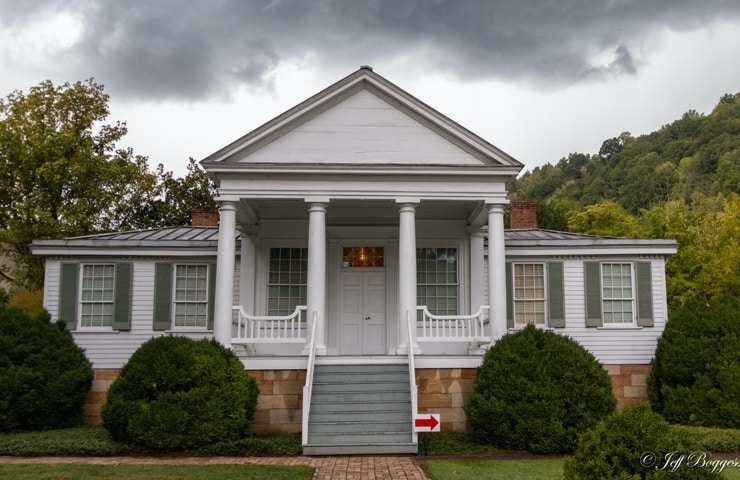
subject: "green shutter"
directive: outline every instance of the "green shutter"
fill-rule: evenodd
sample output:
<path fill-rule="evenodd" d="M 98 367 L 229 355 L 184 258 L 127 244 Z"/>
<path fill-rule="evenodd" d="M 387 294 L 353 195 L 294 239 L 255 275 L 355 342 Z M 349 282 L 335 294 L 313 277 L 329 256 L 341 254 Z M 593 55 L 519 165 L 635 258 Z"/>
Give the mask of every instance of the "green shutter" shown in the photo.
<path fill-rule="evenodd" d="M 548 326 L 556 328 L 565 328 L 564 289 L 564 275 L 562 262 L 551 262 L 547 264 L 548 272 L 548 299 L 549 303 L 548 310 Z"/>
<path fill-rule="evenodd" d="M 133 267 L 132 263 L 117 263 L 115 266 L 115 280 L 114 293 L 115 297 L 114 312 L 114 317 L 112 329 L 121 331 L 129 331 L 131 328 L 131 308 L 132 286 L 132 279 Z"/>
<path fill-rule="evenodd" d="M 584 282 L 586 310 L 586 327 L 600 327 L 603 323 L 602 319 L 601 296 L 601 270 L 599 262 L 584 262 Z"/>
<path fill-rule="evenodd" d="M 209 330 L 213 330 L 214 319 L 215 297 L 216 271 L 216 263 L 211 263 L 208 267 L 208 294 L 207 327 Z"/>
<path fill-rule="evenodd" d="M 75 330 L 77 326 L 78 291 L 79 273 L 79 264 L 75 263 L 61 263 L 60 269 L 59 306 L 59 319 L 65 322 L 68 330 Z"/>
<path fill-rule="evenodd" d="M 155 268 L 153 327 L 154 330 L 168 330 L 171 326 L 172 285 L 172 263 L 157 263 Z"/>
<path fill-rule="evenodd" d="M 505 267 L 506 269 L 506 294 L 507 328 L 514 328 L 514 304 L 513 297 L 512 262 L 507 262 Z"/>
<path fill-rule="evenodd" d="M 635 263 L 636 274 L 637 306 L 637 322 L 638 326 L 646 327 L 650 327 L 654 326 L 653 314 L 652 287 L 651 262 L 647 261 Z"/>

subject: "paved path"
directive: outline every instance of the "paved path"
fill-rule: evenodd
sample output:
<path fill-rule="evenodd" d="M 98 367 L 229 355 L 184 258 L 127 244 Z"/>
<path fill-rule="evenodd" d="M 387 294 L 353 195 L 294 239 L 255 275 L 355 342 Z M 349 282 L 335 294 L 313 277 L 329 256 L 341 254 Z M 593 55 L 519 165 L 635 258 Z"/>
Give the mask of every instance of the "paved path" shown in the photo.
<path fill-rule="evenodd" d="M 315 469 L 313 480 L 423 480 L 427 479 L 420 466 L 409 457 L 397 456 L 353 456 L 331 457 L 305 457 L 300 456 L 290 457 L 6 457 L 0 456 L 0 463 L 11 464 L 94 464 L 105 465 L 128 464 L 169 464 L 176 465 L 243 464 L 274 465 L 306 465 Z"/>

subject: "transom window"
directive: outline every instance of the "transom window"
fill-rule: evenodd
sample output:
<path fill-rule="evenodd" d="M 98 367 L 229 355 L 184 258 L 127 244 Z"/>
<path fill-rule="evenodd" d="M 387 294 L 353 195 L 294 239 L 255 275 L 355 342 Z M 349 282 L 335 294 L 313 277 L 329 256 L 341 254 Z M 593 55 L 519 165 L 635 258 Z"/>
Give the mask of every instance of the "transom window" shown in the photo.
<path fill-rule="evenodd" d="M 343 267 L 367 267 L 384 267 L 384 247 L 362 247 L 343 247 Z"/>
<path fill-rule="evenodd" d="M 114 313 L 114 278 L 115 266 L 111 264 L 93 264 L 82 266 L 81 307 L 80 326 L 85 327 L 106 327 L 112 325 Z"/>
<path fill-rule="evenodd" d="M 208 265 L 182 264 L 175 266 L 174 323 L 174 327 L 207 327 L 208 299 Z"/>
<path fill-rule="evenodd" d="M 633 298 L 632 265 L 628 263 L 604 263 L 602 266 L 602 288 L 603 322 L 606 324 L 626 324 L 633 323 L 634 316 L 633 311 Z"/>
<path fill-rule="evenodd" d="M 427 305 L 429 312 L 436 315 L 458 315 L 458 281 L 457 248 L 417 248 L 417 305 Z"/>
<path fill-rule="evenodd" d="M 514 305 L 514 319 L 516 325 L 537 324 L 545 324 L 545 271 L 544 264 L 533 264 L 521 263 L 513 265 Z"/>
<path fill-rule="evenodd" d="M 271 248 L 270 253 L 268 287 L 268 315 L 274 316 L 291 315 L 295 310 L 296 306 L 307 304 L 307 280 L 308 248 Z"/>

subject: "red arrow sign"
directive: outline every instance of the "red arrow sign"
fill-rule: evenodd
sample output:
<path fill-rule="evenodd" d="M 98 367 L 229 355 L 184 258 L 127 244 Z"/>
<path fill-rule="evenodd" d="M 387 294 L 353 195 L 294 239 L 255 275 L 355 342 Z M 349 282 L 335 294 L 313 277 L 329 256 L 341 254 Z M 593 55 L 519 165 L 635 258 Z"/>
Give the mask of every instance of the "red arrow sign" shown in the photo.
<path fill-rule="evenodd" d="M 416 432 L 439 432 L 440 430 L 439 414 L 425 414 L 421 415 L 416 415 L 414 419 L 414 428 Z"/>

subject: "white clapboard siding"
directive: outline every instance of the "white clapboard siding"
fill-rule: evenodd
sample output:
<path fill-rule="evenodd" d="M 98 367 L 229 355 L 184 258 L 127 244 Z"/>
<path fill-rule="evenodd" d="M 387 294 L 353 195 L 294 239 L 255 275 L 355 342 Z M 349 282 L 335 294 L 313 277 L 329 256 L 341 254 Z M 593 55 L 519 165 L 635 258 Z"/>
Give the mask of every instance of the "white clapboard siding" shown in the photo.
<path fill-rule="evenodd" d="M 583 265 L 583 259 L 564 260 L 564 284 L 566 327 L 552 330 L 569 336 L 578 342 L 594 355 L 602 364 L 648 364 L 654 355 L 658 338 L 662 335 L 667 317 L 665 291 L 664 262 L 662 258 L 651 259 L 654 323 L 653 327 L 623 329 L 619 328 L 601 328 L 585 327 L 585 299 Z M 488 265 L 485 261 L 485 296 L 487 302 L 488 286 Z"/>
<path fill-rule="evenodd" d="M 167 332 L 153 330 L 153 300 L 155 263 L 147 260 L 133 261 L 133 274 L 131 324 L 131 330 L 119 332 L 113 331 L 88 331 L 80 330 L 72 332 L 75 342 L 82 348 L 95 369 L 117 369 L 122 367 L 141 344 L 153 337 L 168 334 Z M 60 261 L 49 259 L 46 263 L 44 305 L 51 315 L 53 321 L 58 320 Z M 193 339 L 212 338 L 212 332 L 185 331 L 177 334 L 186 336 Z M 235 272 L 234 299 L 238 298 L 239 280 L 238 274 Z"/>
<path fill-rule="evenodd" d="M 332 164 L 362 163 L 367 164 L 410 164 L 481 165 L 479 161 L 457 146 L 367 90 L 361 90 L 332 108 L 322 113 L 251 154 L 249 158 L 249 163 Z"/>

